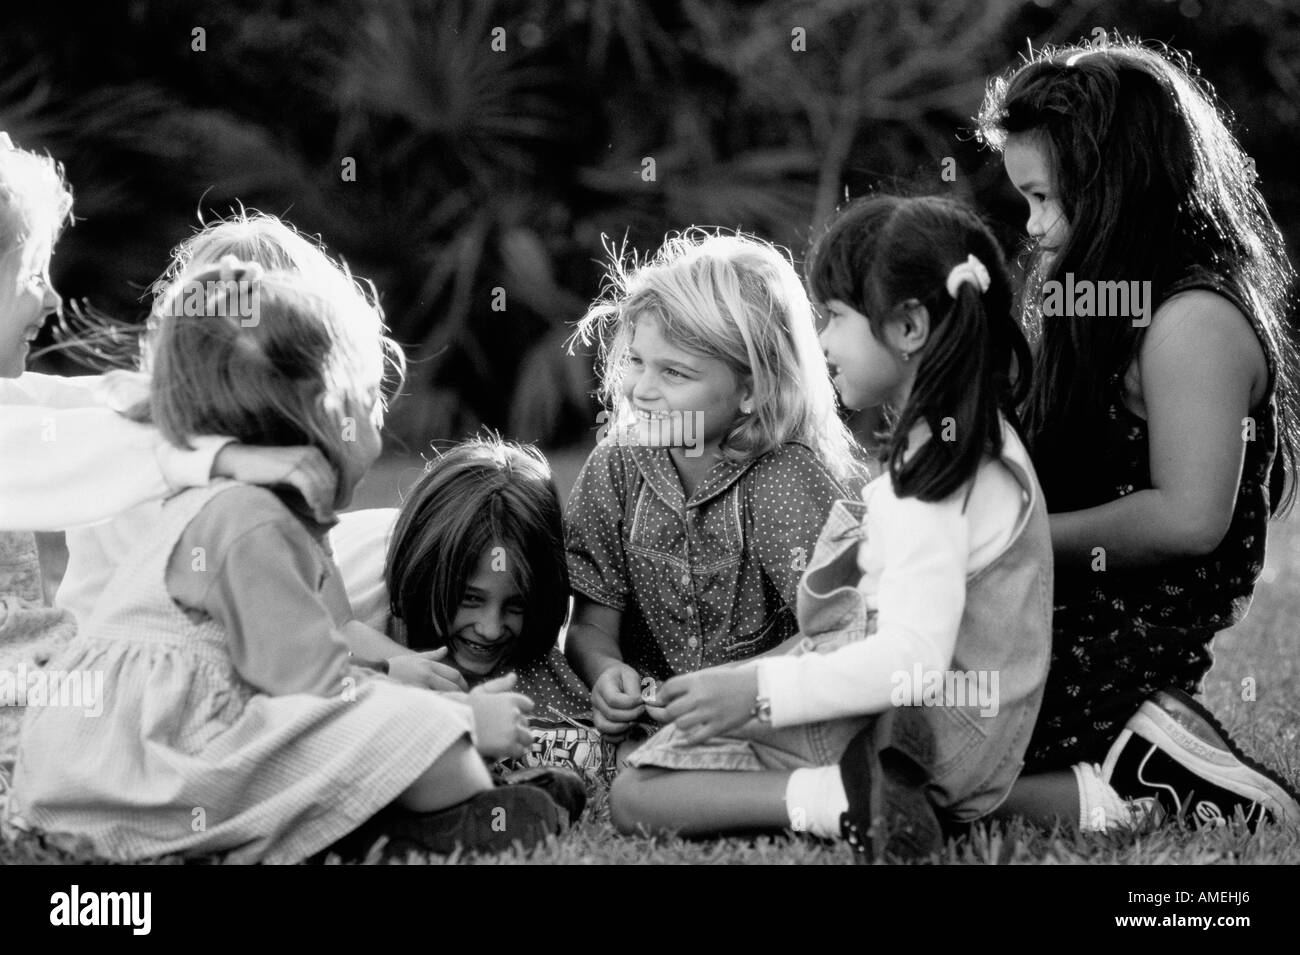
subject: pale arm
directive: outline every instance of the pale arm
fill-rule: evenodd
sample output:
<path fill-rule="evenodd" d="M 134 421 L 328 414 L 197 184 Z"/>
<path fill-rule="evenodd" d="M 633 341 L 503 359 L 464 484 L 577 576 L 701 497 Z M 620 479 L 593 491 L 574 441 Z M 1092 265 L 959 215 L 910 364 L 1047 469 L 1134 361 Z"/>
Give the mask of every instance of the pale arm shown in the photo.
<path fill-rule="evenodd" d="M 193 451 L 181 451 L 168 445 L 154 428 L 131 421 L 104 406 L 69 409 L 20 405 L 0 406 L 0 527 L 11 530 L 58 530 L 107 519 L 142 502 L 163 496 L 175 488 L 207 483 L 216 456 L 229 438 L 196 438 Z"/>
<path fill-rule="evenodd" d="M 969 526 L 958 495 L 943 502 L 924 503 L 912 498 L 898 499 L 877 494 L 868 517 L 868 539 L 864 547 L 881 548 L 886 560 L 876 589 L 877 633 L 830 652 L 757 659 L 759 695 L 769 698 L 773 726 L 784 726 L 878 712 L 913 701 L 894 697 L 899 689 L 909 689 L 917 665 L 925 673 L 950 667 L 965 603 Z"/>

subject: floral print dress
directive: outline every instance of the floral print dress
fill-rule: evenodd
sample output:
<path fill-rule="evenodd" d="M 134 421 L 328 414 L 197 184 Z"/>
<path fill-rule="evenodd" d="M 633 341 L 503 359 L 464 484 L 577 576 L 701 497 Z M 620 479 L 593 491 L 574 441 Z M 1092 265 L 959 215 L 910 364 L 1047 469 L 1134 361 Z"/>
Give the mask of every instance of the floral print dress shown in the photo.
<path fill-rule="evenodd" d="M 1051 667 L 1039 721 L 1030 744 L 1025 771 L 1031 773 L 1064 768 L 1078 761 L 1100 762 L 1119 732 L 1149 694 L 1170 685 L 1195 695 L 1213 662 L 1211 643 L 1216 634 L 1244 619 L 1264 563 L 1267 526 L 1270 515 L 1270 479 L 1277 447 L 1274 360 L 1266 347 L 1269 381 L 1263 398 L 1241 427 L 1246 452 L 1234 510 L 1227 534 L 1212 553 L 1144 569 L 1073 570 L 1057 567 Z M 1122 372 L 1116 372 L 1109 381 L 1109 401 L 1100 445 L 1089 457 L 1089 469 L 1041 468 L 1040 475 L 1057 475 L 1052 487 L 1045 481 L 1048 505 L 1054 512 L 1094 506 L 1152 487 L 1147 422 L 1124 405 Z M 1226 280 L 1200 271 L 1171 287 L 1168 294 L 1202 288 L 1226 296 L 1249 318 L 1262 344 L 1265 339 L 1252 310 Z"/>

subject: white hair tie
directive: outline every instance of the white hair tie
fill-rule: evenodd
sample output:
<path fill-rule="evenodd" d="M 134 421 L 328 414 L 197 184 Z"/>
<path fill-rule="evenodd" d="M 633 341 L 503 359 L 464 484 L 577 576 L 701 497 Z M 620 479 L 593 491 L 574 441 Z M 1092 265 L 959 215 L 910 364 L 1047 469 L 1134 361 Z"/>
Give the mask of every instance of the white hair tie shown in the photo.
<path fill-rule="evenodd" d="M 237 273 L 239 280 L 250 282 L 260 281 L 265 272 L 259 263 L 248 261 L 242 261 L 232 254 L 225 254 L 220 259 L 218 265 L 219 276 L 221 281 L 226 282 L 236 281 Z"/>
<path fill-rule="evenodd" d="M 946 282 L 946 288 L 950 296 L 955 299 L 961 284 L 968 281 L 976 285 L 981 293 L 986 292 L 990 285 L 990 277 L 988 271 L 982 262 L 974 254 L 969 254 L 966 260 L 954 266 L 948 275 Z"/>

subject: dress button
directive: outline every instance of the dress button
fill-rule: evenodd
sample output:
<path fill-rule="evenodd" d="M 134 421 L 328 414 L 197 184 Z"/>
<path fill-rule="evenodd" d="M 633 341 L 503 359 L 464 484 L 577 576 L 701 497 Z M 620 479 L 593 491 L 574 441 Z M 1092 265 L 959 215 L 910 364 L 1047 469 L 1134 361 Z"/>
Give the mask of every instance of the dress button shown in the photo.
<path fill-rule="evenodd" d="M 698 648 L 699 639 L 693 636 L 688 639 L 688 646 L 692 649 Z"/>
<path fill-rule="evenodd" d="M 694 613 L 693 606 L 687 605 L 685 609 L 685 612 L 688 617 L 693 617 Z"/>
<path fill-rule="evenodd" d="M 691 578 L 689 574 L 684 573 L 681 578 L 682 585 L 687 586 L 691 584 Z"/>

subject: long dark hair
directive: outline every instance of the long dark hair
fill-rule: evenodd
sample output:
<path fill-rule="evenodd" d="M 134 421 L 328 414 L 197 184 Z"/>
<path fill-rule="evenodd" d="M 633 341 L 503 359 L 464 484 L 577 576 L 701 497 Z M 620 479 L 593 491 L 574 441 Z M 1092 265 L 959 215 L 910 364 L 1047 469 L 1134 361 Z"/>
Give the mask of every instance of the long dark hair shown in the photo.
<path fill-rule="evenodd" d="M 411 649 L 430 650 L 445 645 L 468 582 L 483 553 L 502 547 L 506 569 L 525 599 L 524 620 L 517 646 L 512 649 L 508 664 L 515 666 L 539 660 L 554 646 L 568 613 L 569 581 L 564 549 L 560 499 L 548 465 L 538 450 L 488 436 L 467 441 L 436 457 L 405 499 L 391 538 L 385 572 L 392 615 L 403 622 Z"/>
<path fill-rule="evenodd" d="M 885 319 L 909 299 L 924 305 L 930 316 L 930 340 L 919 355 L 915 382 L 905 407 L 898 409 L 885 453 L 896 494 L 926 501 L 942 500 L 974 476 L 984 453 L 1002 453 L 1001 412 L 1015 425 L 1017 405 L 1024 399 L 1032 370 L 1029 346 L 1013 315 L 1013 294 L 1002 250 L 982 219 L 965 204 L 944 198 L 876 195 L 853 201 L 838 211 L 810 252 L 805 271 L 814 298 L 820 302 L 841 301 L 868 317 L 873 334 L 882 341 Z M 945 287 L 950 270 L 972 255 L 981 260 L 990 277 L 987 292 L 966 281 L 951 296 Z M 933 437 L 904 462 L 908 436 L 915 423 L 925 420 Z"/>
<path fill-rule="evenodd" d="M 1040 368 L 1025 408 L 1025 429 L 1037 463 L 1065 475 L 1083 462 L 1103 422 L 1111 379 L 1133 363 L 1146 330 L 1129 322 L 1082 317 L 1041 316 L 1042 285 L 1072 272 L 1076 281 L 1151 281 L 1153 311 L 1176 283 L 1198 269 L 1220 277 L 1255 314 L 1273 376 L 1278 412 L 1279 451 L 1270 482 L 1273 511 L 1287 511 L 1295 495 L 1294 485 L 1284 493 L 1287 475 L 1294 474 L 1297 448 L 1296 357 L 1285 326 L 1294 276 L 1282 238 L 1257 187 L 1252 164 L 1229 130 L 1214 94 L 1180 54 L 1118 37 L 1097 49 L 1088 44 L 1045 49 L 990 83 L 978 118 L 980 138 L 1000 151 L 1009 134 L 1028 133 L 1045 148 L 1068 226 L 1068 237 L 1052 258 L 1034 257 L 1022 307 L 1027 324 L 1040 332 L 1036 355 Z"/>

